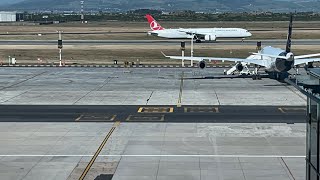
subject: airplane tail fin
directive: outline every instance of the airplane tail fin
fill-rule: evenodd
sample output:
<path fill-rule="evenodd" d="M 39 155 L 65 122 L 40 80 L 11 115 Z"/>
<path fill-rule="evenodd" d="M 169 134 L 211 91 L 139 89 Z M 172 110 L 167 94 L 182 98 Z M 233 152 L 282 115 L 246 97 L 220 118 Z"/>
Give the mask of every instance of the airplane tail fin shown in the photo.
<path fill-rule="evenodd" d="M 151 30 L 154 30 L 152 31 L 157 30 L 164 30 L 164 29 L 153 17 L 149 14 L 147 14 L 146 17 L 150 26 Z"/>
<path fill-rule="evenodd" d="M 292 37 L 293 22 L 293 15 L 290 16 L 290 21 L 289 26 L 287 39 L 286 50 L 287 53 L 291 52 L 291 48 L 292 40 L 291 41 Z"/>

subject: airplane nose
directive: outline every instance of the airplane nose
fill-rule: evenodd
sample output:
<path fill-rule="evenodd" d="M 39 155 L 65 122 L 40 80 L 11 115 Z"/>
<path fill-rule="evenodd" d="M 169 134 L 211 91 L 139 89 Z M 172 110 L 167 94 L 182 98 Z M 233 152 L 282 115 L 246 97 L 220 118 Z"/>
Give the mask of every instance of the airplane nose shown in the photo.
<path fill-rule="evenodd" d="M 249 37 L 253 36 L 251 35 L 253 34 L 249 32 L 247 33 Z"/>

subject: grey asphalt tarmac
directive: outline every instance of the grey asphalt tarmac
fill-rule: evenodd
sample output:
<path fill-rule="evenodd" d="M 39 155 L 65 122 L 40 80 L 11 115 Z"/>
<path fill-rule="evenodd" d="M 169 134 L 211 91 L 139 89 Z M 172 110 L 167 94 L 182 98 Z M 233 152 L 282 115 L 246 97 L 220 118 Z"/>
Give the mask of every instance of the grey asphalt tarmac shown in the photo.
<path fill-rule="evenodd" d="M 187 44 L 190 44 L 189 40 L 181 40 L 177 39 L 171 40 L 164 39 L 162 40 L 63 40 L 64 45 L 151 45 L 149 44 L 158 45 L 168 45 L 177 44 L 182 41 L 186 41 Z M 215 42 L 203 42 L 203 44 L 222 45 L 256 45 L 257 41 L 261 41 L 264 46 L 273 45 L 281 45 L 285 44 L 286 40 L 282 39 L 274 39 L 270 40 L 264 39 L 257 39 L 255 40 L 246 40 L 243 42 L 240 40 L 219 40 Z M 0 40 L 0 45 L 57 45 L 57 40 Z M 320 39 L 300 39 L 298 40 L 293 40 L 292 45 L 320 45 Z"/>
<path fill-rule="evenodd" d="M 290 124 L 297 123 L 305 123 L 305 107 L 301 106 L 297 107 L 275 106 L 196 106 L 184 106 L 180 108 L 172 106 L 150 106 L 146 107 L 142 106 L 89 106 L 85 105 L 81 106 L 67 106 L 63 105 L 59 106 L 51 106 L 8 105 L 6 106 L 0 106 L 0 122 L 113 122 L 117 121 L 126 122 L 148 122 L 152 123 L 156 122 L 193 123 L 286 123 Z"/>
<path fill-rule="evenodd" d="M 257 81 L 243 78 L 237 79 L 218 79 L 200 78 L 217 76 L 223 74 L 223 68 L 211 68 L 201 70 L 197 68 L 170 68 L 160 67 L 156 69 L 151 67 L 126 69 L 128 68 L 62 67 L 58 68 L 36 67 L 20 67 L 0 68 L 0 179 L 19 179 L 23 180 L 38 179 L 78 179 L 85 170 L 88 174 L 85 179 L 95 179 L 102 174 L 113 176 L 112 180 L 143 179 L 153 180 L 184 179 L 235 179 L 245 180 L 252 179 L 305 180 L 306 129 L 305 120 L 306 101 L 304 96 L 292 86 L 267 78 Z M 88 171 L 88 164 L 93 165 Z M 292 172 L 292 176 L 288 176 L 288 172 Z"/>

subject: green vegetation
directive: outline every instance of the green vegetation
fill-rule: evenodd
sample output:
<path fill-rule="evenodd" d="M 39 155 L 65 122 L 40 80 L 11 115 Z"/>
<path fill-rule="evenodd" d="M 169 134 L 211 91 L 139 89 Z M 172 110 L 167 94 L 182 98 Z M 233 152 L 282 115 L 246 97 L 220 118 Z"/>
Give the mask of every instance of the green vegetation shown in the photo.
<path fill-rule="evenodd" d="M 210 22 L 225 21 L 288 21 L 290 14 L 288 13 L 273 13 L 269 12 L 263 13 L 205 13 L 197 13 L 193 11 L 183 11 L 168 13 L 162 13 L 161 11 L 155 10 L 142 9 L 140 10 L 130 11 L 126 13 L 104 13 L 104 12 L 85 14 L 85 20 L 90 21 L 133 21 L 138 22 L 145 21 L 144 15 L 148 13 L 152 14 L 156 18 L 160 21 L 201 21 L 205 22 L 212 21 Z M 75 13 L 63 13 L 59 14 L 51 13 L 44 13 L 34 14 L 24 13 L 24 20 L 27 21 L 43 22 L 50 21 L 58 21 L 63 22 L 80 21 L 80 15 Z M 295 21 L 318 21 L 320 18 L 320 14 L 316 13 L 308 12 L 302 13 L 295 13 Z"/>

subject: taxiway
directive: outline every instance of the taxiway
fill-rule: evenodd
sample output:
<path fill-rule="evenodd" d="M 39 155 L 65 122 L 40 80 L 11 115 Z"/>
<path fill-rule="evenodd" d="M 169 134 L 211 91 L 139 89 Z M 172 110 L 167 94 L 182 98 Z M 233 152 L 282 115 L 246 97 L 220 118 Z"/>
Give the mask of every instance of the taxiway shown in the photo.
<path fill-rule="evenodd" d="M 185 41 L 188 45 L 190 40 L 169 40 L 166 39 L 162 40 L 65 40 L 62 42 L 66 45 L 152 45 L 173 45 L 178 44 L 182 41 Z M 257 40 L 252 39 L 243 41 L 239 40 L 219 40 L 215 42 L 205 42 L 201 43 L 213 45 L 256 45 L 257 41 L 261 41 L 264 46 L 275 45 L 282 45 L 287 42 L 283 39 L 255 39 Z M 0 45 L 57 45 L 57 40 L 0 40 Z M 293 45 L 320 45 L 320 40 L 314 39 L 297 39 L 292 42 Z"/>

